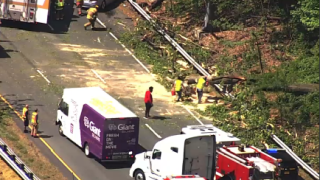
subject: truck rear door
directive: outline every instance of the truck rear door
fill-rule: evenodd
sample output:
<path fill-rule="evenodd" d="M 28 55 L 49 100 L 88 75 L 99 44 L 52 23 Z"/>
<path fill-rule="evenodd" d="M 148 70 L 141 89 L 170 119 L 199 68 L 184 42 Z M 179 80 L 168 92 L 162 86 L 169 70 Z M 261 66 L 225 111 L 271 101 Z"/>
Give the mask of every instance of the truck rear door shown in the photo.
<path fill-rule="evenodd" d="M 216 145 L 215 136 L 213 135 L 209 135 L 207 136 L 201 136 L 190 138 L 185 141 L 184 159 L 183 166 L 183 175 L 196 175 L 196 174 L 207 179 L 211 180 L 213 179 L 215 175 L 216 159 Z"/>
<path fill-rule="evenodd" d="M 138 152 L 139 146 L 138 142 L 139 130 L 139 117 L 134 117 L 132 118 L 120 118 L 108 119 L 105 121 L 104 132 L 104 150 L 103 154 L 106 159 L 104 160 L 118 160 L 120 161 L 133 159 Z"/>

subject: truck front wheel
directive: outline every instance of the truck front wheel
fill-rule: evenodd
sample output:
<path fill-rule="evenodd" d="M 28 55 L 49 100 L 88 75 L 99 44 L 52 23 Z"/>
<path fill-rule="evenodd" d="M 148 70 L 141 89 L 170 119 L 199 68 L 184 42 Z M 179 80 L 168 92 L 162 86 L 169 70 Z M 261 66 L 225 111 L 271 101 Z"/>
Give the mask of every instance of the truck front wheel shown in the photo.
<path fill-rule="evenodd" d="M 143 172 L 144 171 L 138 170 L 136 172 L 135 170 L 134 176 L 135 180 L 146 180 L 145 175 Z"/>
<path fill-rule="evenodd" d="M 63 131 L 63 127 L 61 123 L 59 123 L 59 134 L 62 136 L 64 136 Z"/>
<path fill-rule="evenodd" d="M 84 150 L 84 152 L 87 157 L 91 157 L 91 155 L 89 145 L 88 143 L 85 143 Z"/>

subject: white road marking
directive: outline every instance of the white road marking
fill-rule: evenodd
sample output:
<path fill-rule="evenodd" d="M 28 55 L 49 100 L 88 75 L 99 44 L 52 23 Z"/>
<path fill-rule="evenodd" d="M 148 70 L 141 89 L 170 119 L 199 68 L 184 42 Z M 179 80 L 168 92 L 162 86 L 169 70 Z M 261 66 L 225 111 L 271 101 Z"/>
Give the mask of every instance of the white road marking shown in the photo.
<path fill-rule="evenodd" d="M 101 77 L 95 70 L 91 69 L 91 70 L 103 83 L 107 83 L 104 81 L 105 80 L 101 78 Z"/>
<path fill-rule="evenodd" d="M 188 112 L 202 125 L 204 125 L 200 120 L 200 119 L 195 116 L 189 109 L 184 106 L 181 107 L 184 107 L 187 111 Z"/>
<path fill-rule="evenodd" d="M 96 18 L 96 19 L 100 25 L 101 25 L 105 28 L 107 28 L 104 23 L 101 22 L 100 19 Z"/>
<path fill-rule="evenodd" d="M 163 138 L 155 132 L 148 124 L 144 124 L 149 128 L 149 130 L 155 134 L 159 139 Z"/>
<path fill-rule="evenodd" d="M 143 64 L 130 50 L 126 48 L 124 44 L 122 44 L 116 36 L 111 32 L 109 32 L 110 35 L 117 41 L 118 41 L 119 44 L 133 57 L 149 74 L 151 74 L 152 77 L 154 77 L 153 73 L 152 75 L 148 68 L 144 65 Z"/>
<path fill-rule="evenodd" d="M 49 85 L 51 83 L 43 74 L 40 70 L 37 70 L 37 71 L 48 83 Z"/>
<path fill-rule="evenodd" d="M 101 43 L 100 38 L 98 36 L 97 40 L 100 44 Z"/>

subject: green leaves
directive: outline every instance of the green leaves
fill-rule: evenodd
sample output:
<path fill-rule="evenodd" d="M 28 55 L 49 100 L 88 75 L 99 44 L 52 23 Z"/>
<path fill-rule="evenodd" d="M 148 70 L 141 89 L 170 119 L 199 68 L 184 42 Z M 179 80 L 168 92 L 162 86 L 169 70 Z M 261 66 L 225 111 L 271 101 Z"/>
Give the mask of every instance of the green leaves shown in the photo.
<path fill-rule="evenodd" d="M 306 26 L 309 31 L 319 28 L 319 1 L 317 0 L 299 0 L 295 10 L 291 11 L 291 14 L 298 20 Z"/>

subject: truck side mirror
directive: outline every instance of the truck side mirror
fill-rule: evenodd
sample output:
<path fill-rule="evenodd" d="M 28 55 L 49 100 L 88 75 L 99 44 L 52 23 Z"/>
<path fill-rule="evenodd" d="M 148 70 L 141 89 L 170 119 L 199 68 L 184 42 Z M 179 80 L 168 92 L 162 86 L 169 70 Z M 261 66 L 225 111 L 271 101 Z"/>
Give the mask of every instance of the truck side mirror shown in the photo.
<path fill-rule="evenodd" d="M 58 110 L 62 109 L 61 108 L 61 104 L 63 101 L 63 99 L 60 99 L 58 103 Z"/>

